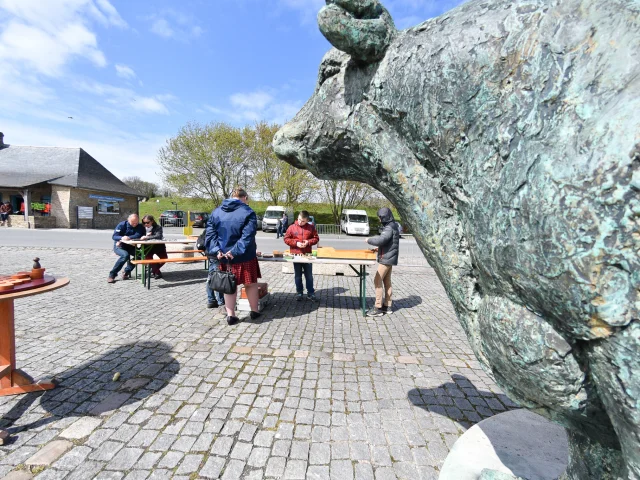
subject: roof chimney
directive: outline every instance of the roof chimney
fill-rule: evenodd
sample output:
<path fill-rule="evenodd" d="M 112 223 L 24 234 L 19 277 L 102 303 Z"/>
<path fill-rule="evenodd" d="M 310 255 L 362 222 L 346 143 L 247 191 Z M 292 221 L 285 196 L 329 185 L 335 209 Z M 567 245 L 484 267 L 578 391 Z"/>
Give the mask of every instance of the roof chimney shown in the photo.
<path fill-rule="evenodd" d="M 0 134 L 0 146 L 4 146 L 4 140 L 3 142 L 4 135 L 1 131 Z"/>

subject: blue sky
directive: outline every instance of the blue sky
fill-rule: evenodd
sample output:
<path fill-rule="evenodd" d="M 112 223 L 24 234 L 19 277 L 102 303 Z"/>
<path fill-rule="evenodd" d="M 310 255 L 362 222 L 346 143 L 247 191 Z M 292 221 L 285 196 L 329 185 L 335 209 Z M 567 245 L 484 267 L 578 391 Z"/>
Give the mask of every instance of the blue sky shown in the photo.
<path fill-rule="evenodd" d="M 0 128 L 8 144 L 82 147 L 119 177 L 135 175 L 151 181 L 160 181 L 156 158 L 157 150 L 188 121 L 221 121 L 240 126 L 260 120 L 283 123 L 294 115 L 313 92 L 320 60 L 330 46 L 318 31 L 315 15 L 325 2 L 321 0 L 81 0 L 0 0 Z M 385 0 L 398 28 L 409 27 L 457 6 L 463 0 Z"/>

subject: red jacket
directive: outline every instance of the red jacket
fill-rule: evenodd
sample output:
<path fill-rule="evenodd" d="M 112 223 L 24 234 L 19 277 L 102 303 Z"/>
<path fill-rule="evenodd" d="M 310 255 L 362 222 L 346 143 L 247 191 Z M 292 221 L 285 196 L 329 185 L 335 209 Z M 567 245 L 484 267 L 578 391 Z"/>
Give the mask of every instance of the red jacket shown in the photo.
<path fill-rule="evenodd" d="M 291 226 L 289 226 L 284 237 L 284 241 L 290 248 L 291 254 L 297 254 L 312 253 L 312 245 L 319 243 L 319 238 L 315 226 L 308 223 L 301 227 L 296 220 Z M 306 248 L 298 248 L 296 243 L 304 240 L 309 242 Z"/>

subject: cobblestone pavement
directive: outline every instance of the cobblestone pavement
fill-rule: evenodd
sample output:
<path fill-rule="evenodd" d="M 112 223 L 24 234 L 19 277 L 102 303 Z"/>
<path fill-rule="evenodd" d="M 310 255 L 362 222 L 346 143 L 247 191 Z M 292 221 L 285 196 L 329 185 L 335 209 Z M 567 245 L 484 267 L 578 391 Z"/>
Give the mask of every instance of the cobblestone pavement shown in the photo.
<path fill-rule="evenodd" d="M 228 327 L 222 315 L 206 307 L 204 284 L 206 273 L 200 266 L 171 264 L 164 267 L 165 280 L 153 281 L 150 292 L 133 280 L 106 284 L 107 274 L 116 259 L 112 252 L 84 250 L 0 248 L 2 274 L 30 269 L 32 257 L 39 256 L 48 273 L 72 278 L 69 287 L 15 301 L 17 365 L 36 378 L 56 378 L 60 387 L 44 393 L 0 398 L 0 428 L 9 429 L 13 442 L 0 448 L 0 478 L 77 479 L 241 478 L 332 479 L 435 479 L 452 444 L 471 424 L 515 406 L 482 370 L 473 355 L 443 289 L 432 269 L 394 269 L 394 312 L 383 317 L 363 318 L 358 307 L 358 278 L 346 276 L 314 276 L 319 302 L 296 302 L 292 275 L 282 274 L 277 263 L 261 263 L 263 279 L 267 281 L 274 298 L 262 318 Z M 372 278 L 367 283 L 370 306 L 373 300 Z"/>

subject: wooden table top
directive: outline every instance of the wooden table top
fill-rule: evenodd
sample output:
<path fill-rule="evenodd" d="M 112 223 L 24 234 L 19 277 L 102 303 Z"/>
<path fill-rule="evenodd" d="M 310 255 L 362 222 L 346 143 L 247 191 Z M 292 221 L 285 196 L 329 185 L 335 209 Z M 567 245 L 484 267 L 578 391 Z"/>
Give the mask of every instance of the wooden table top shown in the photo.
<path fill-rule="evenodd" d="M 126 244 L 133 245 L 148 245 L 171 244 L 191 244 L 194 242 L 191 240 L 143 240 L 145 241 L 139 240 L 128 240 L 126 241 L 122 240 L 121 242 Z"/>
<path fill-rule="evenodd" d="M 65 277 L 61 278 L 56 278 L 55 282 L 41 287 L 34 288 L 29 290 L 25 290 L 17 292 L 7 293 L 0 295 L 0 302 L 11 300 L 18 298 L 26 297 L 43 293 L 59 289 L 69 284 L 70 280 Z"/>

